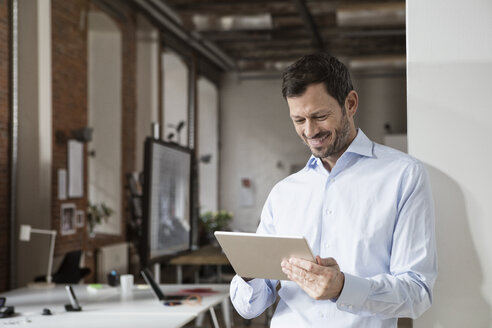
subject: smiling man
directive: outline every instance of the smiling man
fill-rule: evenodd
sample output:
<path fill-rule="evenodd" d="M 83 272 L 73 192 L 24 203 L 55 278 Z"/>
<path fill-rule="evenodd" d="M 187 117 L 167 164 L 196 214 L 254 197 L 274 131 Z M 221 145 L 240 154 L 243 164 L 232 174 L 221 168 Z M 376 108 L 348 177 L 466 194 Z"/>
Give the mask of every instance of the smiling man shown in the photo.
<path fill-rule="evenodd" d="M 358 108 L 358 94 L 354 91 L 347 67 L 329 54 L 320 53 L 303 57 L 287 68 L 283 76 L 282 93 L 287 102 L 296 132 L 313 153 L 305 168 L 281 181 L 272 189 L 262 212 L 258 233 L 299 236 L 304 236 L 316 256 L 316 263 L 295 258 L 287 259 L 279 263 L 290 280 L 280 281 L 235 277 L 231 284 L 231 299 L 236 310 L 245 318 L 255 318 L 275 302 L 278 293 L 280 298 L 270 327 L 397 327 L 397 317 L 418 317 L 431 306 L 432 290 L 437 274 L 437 259 L 435 243 L 433 202 L 427 174 L 422 163 L 406 154 L 373 142 L 354 126 L 354 117 Z"/>
<path fill-rule="evenodd" d="M 329 170 L 333 167 L 336 161 L 348 147 L 350 143 L 355 137 L 357 133 L 354 124 L 353 117 L 356 111 L 358 102 L 358 97 L 356 92 L 352 90 L 348 93 L 343 105 L 339 105 L 337 101 L 327 93 L 324 83 L 316 83 L 308 86 L 302 96 L 292 96 L 287 99 L 290 110 L 291 117 L 295 127 L 296 131 L 301 138 L 310 148 L 313 155 L 322 159 L 324 165 Z"/>

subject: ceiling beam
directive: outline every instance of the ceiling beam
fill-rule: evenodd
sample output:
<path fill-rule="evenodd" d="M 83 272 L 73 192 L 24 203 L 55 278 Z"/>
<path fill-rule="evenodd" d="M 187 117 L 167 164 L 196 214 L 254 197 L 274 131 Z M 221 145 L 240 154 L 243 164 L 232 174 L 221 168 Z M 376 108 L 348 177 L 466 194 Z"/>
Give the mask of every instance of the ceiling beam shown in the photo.
<path fill-rule="evenodd" d="M 403 54 L 401 55 L 368 56 L 362 57 L 356 57 L 350 58 L 348 65 L 350 70 L 378 69 L 406 69 L 406 56 Z"/>
<path fill-rule="evenodd" d="M 237 63 L 238 70 L 242 72 L 249 71 L 282 71 L 289 65 L 297 59 L 297 57 L 290 60 L 239 60 Z"/>
<path fill-rule="evenodd" d="M 206 39 L 219 43 L 231 42 L 254 41 L 286 40 L 297 39 L 304 39 L 309 38 L 304 28 L 300 29 L 296 28 L 286 28 L 279 30 L 248 31 L 219 31 L 221 32 L 213 31 L 201 32 L 200 34 Z"/>
<path fill-rule="evenodd" d="M 304 0 L 293 0 L 295 3 L 297 8 L 306 28 L 311 36 L 313 46 L 319 50 L 324 50 L 323 40 L 320 35 L 315 22 Z"/>
<path fill-rule="evenodd" d="M 247 51 L 252 49 L 263 50 L 287 49 L 303 47 L 304 48 L 311 46 L 311 41 L 305 38 L 300 39 L 280 40 L 271 40 L 265 41 L 261 40 L 252 42 L 247 40 L 239 40 L 235 42 L 217 43 L 217 45 L 224 49 L 224 50 L 228 52 L 241 51 Z"/>
<path fill-rule="evenodd" d="M 157 0 L 133 0 L 135 5 L 137 5 L 143 14 L 157 23 L 159 28 L 164 28 L 165 33 L 171 33 L 180 40 L 184 42 L 194 49 L 199 53 L 225 71 L 232 70 L 235 66 L 235 61 L 209 41 L 203 41 L 196 36 L 191 34 L 182 27 L 180 23 L 171 18 L 167 8 L 162 7 Z"/>
<path fill-rule="evenodd" d="M 272 16 L 268 13 L 252 15 L 244 15 L 240 14 L 234 15 L 222 15 L 224 16 L 206 14 L 183 15 L 183 19 L 185 26 L 192 30 L 200 32 L 211 31 L 234 31 L 269 30 L 273 28 Z"/>
<path fill-rule="evenodd" d="M 305 55 L 312 53 L 317 50 L 309 46 L 307 47 L 292 48 L 261 50 L 251 49 L 246 51 L 237 52 L 235 57 L 239 60 L 275 60 L 296 59 Z"/>
<path fill-rule="evenodd" d="M 337 8 L 336 17 L 339 26 L 371 26 L 375 25 L 398 26 L 405 26 L 405 1 L 401 2 L 381 3 L 354 4 L 350 4 Z"/>
<path fill-rule="evenodd" d="M 175 1 L 170 3 L 173 8 L 181 14 L 186 14 L 190 15 L 195 14 L 229 15 L 233 15 L 239 13 L 246 15 L 252 14 L 275 13 L 280 15 L 285 14 L 296 14 L 296 7 L 292 2 L 288 1 L 257 2 L 251 3 L 249 1 L 245 2 L 238 2 L 230 1 L 218 3 L 208 3 L 184 4 L 180 1 Z"/>

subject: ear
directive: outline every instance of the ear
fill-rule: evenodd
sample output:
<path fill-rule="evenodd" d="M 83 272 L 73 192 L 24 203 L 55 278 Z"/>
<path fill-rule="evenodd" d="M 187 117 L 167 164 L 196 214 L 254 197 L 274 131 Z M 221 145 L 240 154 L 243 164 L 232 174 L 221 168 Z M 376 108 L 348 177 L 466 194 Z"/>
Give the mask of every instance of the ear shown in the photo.
<path fill-rule="evenodd" d="M 355 114 L 357 110 L 358 106 L 358 95 L 355 90 L 351 90 L 353 91 L 350 91 L 345 100 L 345 106 L 347 113 L 350 116 L 348 117 L 353 117 Z"/>

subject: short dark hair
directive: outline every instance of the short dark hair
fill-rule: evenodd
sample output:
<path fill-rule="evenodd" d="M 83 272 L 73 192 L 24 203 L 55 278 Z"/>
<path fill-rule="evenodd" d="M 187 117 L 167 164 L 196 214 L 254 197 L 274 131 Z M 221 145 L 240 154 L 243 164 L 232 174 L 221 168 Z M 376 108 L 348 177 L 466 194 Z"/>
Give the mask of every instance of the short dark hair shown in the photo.
<path fill-rule="evenodd" d="M 348 94 L 353 88 L 350 74 L 346 66 L 336 58 L 326 53 L 320 52 L 321 53 L 310 54 L 302 57 L 287 67 L 283 74 L 282 81 L 282 93 L 284 98 L 301 96 L 306 90 L 308 86 L 312 84 L 323 83 L 328 94 L 337 100 L 341 107 L 344 107 L 345 100 Z"/>

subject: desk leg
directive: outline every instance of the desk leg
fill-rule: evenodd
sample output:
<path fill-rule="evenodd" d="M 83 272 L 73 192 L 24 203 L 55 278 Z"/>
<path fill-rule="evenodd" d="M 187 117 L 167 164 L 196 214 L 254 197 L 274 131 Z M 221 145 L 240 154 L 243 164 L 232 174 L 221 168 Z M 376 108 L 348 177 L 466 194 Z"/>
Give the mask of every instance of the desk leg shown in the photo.
<path fill-rule="evenodd" d="M 231 311 L 229 300 L 229 298 L 222 300 L 222 307 L 223 317 L 225 324 L 226 328 L 231 328 L 232 324 Z"/>
<path fill-rule="evenodd" d="M 182 267 L 181 265 L 177 265 L 176 268 L 176 274 L 177 284 L 182 284 Z"/>
<path fill-rule="evenodd" d="M 217 283 L 222 283 L 222 267 L 221 265 L 217 265 Z"/>
<path fill-rule="evenodd" d="M 195 270 L 194 275 L 195 284 L 199 284 L 200 283 L 199 274 L 199 267 L 198 270 Z"/>
<path fill-rule="evenodd" d="M 154 279 L 158 285 L 159 283 L 160 285 L 160 281 L 161 267 L 160 263 L 154 263 Z"/>
<path fill-rule="evenodd" d="M 212 319 L 214 326 L 214 328 L 220 328 L 213 306 L 209 308 L 209 309 Z"/>
<path fill-rule="evenodd" d="M 197 327 L 201 327 L 203 326 L 204 314 L 205 313 L 202 313 L 197 316 L 196 321 L 195 323 Z"/>

